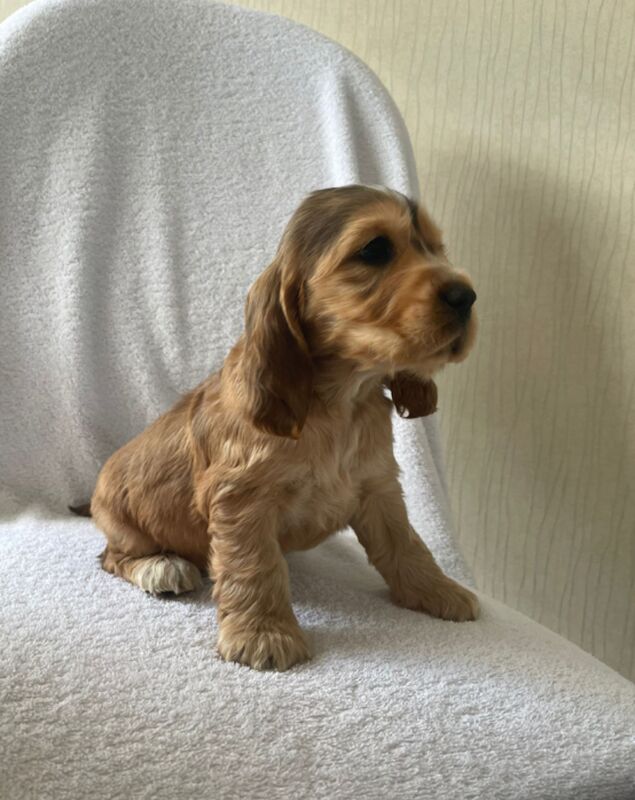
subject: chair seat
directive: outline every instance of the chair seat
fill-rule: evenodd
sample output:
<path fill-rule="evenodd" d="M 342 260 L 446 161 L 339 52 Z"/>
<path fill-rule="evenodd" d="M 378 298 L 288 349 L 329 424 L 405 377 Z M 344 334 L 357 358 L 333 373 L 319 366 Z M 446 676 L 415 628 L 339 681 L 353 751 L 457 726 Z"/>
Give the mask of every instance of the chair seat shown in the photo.
<path fill-rule="evenodd" d="M 392 606 L 380 577 L 371 569 L 352 535 L 340 534 L 313 551 L 289 556 L 294 608 L 313 645 L 314 660 L 285 673 L 261 673 L 220 661 L 215 653 L 216 616 L 207 588 L 195 595 L 169 599 L 152 597 L 101 570 L 97 560 L 104 541 L 90 520 L 62 518 L 32 509 L 0 524 L 0 583 L 2 590 L 0 692 L 0 786 L 6 798 L 278 798 L 556 798 L 623 799 L 635 797 L 635 686 L 569 642 L 495 601 L 482 597 L 483 615 L 476 623 L 452 624 Z"/>

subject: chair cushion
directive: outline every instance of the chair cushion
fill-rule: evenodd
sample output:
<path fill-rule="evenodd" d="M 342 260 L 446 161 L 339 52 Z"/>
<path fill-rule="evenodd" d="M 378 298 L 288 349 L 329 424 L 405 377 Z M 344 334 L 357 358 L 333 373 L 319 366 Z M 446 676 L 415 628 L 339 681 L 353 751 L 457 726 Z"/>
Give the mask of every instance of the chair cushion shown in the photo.
<path fill-rule="evenodd" d="M 0 526 L 0 583 L 2 590 L 0 685 L 0 786 L 6 798 L 197 798 L 351 798 L 533 798 L 617 800 L 635 797 L 635 686 L 570 643 L 502 605 L 484 597 L 482 618 L 474 623 L 446 623 L 390 605 L 385 587 L 353 540 L 343 533 L 313 551 L 289 556 L 294 608 L 313 645 L 313 660 L 286 673 L 261 673 L 220 661 L 215 654 L 216 614 L 207 590 L 177 599 L 157 599 L 102 571 L 96 559 L 104 543 L 90 520 L 56 518 L 30 511 Z"/>

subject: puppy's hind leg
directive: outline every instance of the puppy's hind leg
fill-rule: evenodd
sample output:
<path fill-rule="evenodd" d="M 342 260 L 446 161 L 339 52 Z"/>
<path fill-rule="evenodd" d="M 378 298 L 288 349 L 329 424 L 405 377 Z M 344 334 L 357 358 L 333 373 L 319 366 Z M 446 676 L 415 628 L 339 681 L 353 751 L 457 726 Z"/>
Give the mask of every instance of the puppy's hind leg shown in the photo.
<path fill-rule="evenodd" d="M 198 568 L 189 561 L 173 553 L 164 553 L 155 541 L 128 522 L 120 519 L 107 509 L 98 506 L 92 510 L 96 524 L 104 531 L 108 540 L 108 545 L 100 557 L 103 569 L 126 580 L 153 595 L 168 593 L 180 594 L 198 589 L 202 584 L 202 577 Z"/>
<path fill-rule="evenodd" d="M 164 553 L 140 557 L 132 557 L 113 552 L 108 546 L 100 557 L 102 566 L 107 571 L 121 577 L 150 594 L 157 595 L 167 593 L 179 594 L 196 590 L 202 586 L 202 579 L 200 571 L 194 564 L 173 553 Z"/>

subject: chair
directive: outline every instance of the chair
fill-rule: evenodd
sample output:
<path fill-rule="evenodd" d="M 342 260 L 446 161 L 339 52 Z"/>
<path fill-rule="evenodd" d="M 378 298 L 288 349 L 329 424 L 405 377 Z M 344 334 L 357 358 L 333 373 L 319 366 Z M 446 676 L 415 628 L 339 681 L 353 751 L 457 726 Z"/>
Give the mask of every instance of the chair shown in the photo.
<path fill-rule="evenodd" d="M 199 0 L 38 0 L 0 25 L 0 376 L 0 557 L 3 658 L 0 668 L 0 793 L 6 797 L 301 798 L 628 798 L 635 794 L 635 686 L 565 640 L 493 600 L 483 598 L 483 618 L 475 624 L 450 624 L 390 606 L 384 586 L 347 533 L 313 551 L 289 556 L 294 608 L 313 645 L 314 660 L 285 674 L 258 673 L 219 661 L 214 655 L 215 615 L 206 593 L 174 600 L 152 598 L 98 569 L 103 540 L 90 521 L 70 518 L 65 504 L 88 498 L 103 460 L 218 365 L 242 326 L 242 306 L 248 285 L 271 258 L 285 222 L 302 196 L 317 187 L 355 182 L 385 184 L 411 195 L 419 193 L 411 149 L 400 115 L 376 78 L 351 54 L 310 30 L 280 18 Z M 470 576 L 453 542 L 435 419 L 396 422 L 396 442 L 411 518 L 447 572 L 467 582 Z"/>

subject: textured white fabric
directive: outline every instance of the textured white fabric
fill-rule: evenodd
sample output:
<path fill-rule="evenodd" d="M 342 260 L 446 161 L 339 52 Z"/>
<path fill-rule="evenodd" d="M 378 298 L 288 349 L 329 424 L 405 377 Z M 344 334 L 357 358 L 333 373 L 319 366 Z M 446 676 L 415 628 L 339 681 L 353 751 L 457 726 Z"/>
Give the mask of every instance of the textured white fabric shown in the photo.
<path fill-rule="evenodd" d="M 366 798 L 627 798 L 634 790 L 634 687 L 571 645 L 489 600 L 480 622 L 458 626 L 394 608 L 355 544 L 342 536 L 309 553 L 290 557 L 294 606 L 311 639 L 316 659 L 286 674 L 258 674 L 214 659 L 214 611 L 205 596 L 159 601 L 99 570 L 96 557 L 104 542 L 90 522 L 57 516 L 68 501 L 87 499 L 102 461 L 218 364 L 242 327 L 242 304 L 248 285 L 271 257 L 286 219 L 307 190 L 354 181 L 384 184 L 415 195 L 416 180 L 407 136 L 389 97 L 365 67 L 341 48 L 287 21 L 204 2 L 49 0 L 29 6 L 0 27 L 0 630 L 0 796 L 13 798 L 272 798 L 305 797 Z M 412 519 L 445 568 L 466 577 L 450 534 L 435 421 L 397 423 L 397 449 Z M 49 510 L 23 510 L 37 500 Z"/>
<path fill-rule="evenodd" d="M 570 643 L 496 602 L 485 599 L 482 619 L 476 623 L 447 623 L 391 606 L 384 586 L 354 541 L 342 534 L 314 551 L 290 556 L 294 606 L 315 652 L 313 661 L 285 673 L 259 673 L 218 660 L 214 655 L 215 613 L 205 595 L 159 600 L 98 569 L 97 556 L 104 542 L 88 520 L 51 519 L 50 512 L 39 517 L 32 512 L 5 526 L 0 543 L 0 584 L 2 591 L 0 682 L 0 796 L 9 800 L 111 798 L 258 800 L 285 800 L 289 798 L 483 800 L 493 798 L 556 800 L 625 800 L 635 797 L 635 686 Z"/>
<path fill-rule="evenodd" d="M 0 480 L 21 499 L 47 499 L 55 509 L 89 497 L 98 471 L 105 458 L 218 366 L 242 328 L 244 298 L 249 284 L 272 257 L 287 219 L 304 194 L 319 187 L 357 182 L 385 184 L 414 196 L 418 190 L 409 141 L 393 103 L 368 69 L 340 47 L 309 30 L 276 17 L 203 2 L 74 1 L 34 3 L 0 26 L 0 260 L 2 267 L 0 374 L 4 377 L 0 399 Z M 441 470 L 420 423 L 398 423 L 397 440 L 413 520 L 446 568 L 461 578 L 466 573 L 450 537 Z M 437 423 L 430 420 L 425 427 L 434 438 Z"/>

